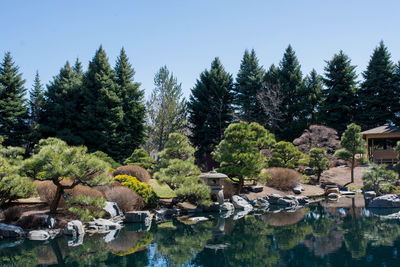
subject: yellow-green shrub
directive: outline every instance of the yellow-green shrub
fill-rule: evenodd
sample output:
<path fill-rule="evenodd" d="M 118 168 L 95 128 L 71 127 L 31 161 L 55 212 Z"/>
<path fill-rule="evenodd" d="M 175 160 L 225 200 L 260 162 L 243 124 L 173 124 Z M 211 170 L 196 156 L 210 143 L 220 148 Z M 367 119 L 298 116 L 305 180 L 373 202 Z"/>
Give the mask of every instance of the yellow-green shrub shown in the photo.
<path fill-rule="evenodd" d="M 151 187 L 148 184 L 141 182 L 136 178 L 132 176 L 126 175 L 118 175 L 114 177 L 114 180 L 120 182 L 122 186 L 126 187 L 130 189 L 141 196 L 143 199 L 145 203 L 146 207 L 152 207 L 156 206 L 157 202 L 157 197 L 155 193 Z"/>

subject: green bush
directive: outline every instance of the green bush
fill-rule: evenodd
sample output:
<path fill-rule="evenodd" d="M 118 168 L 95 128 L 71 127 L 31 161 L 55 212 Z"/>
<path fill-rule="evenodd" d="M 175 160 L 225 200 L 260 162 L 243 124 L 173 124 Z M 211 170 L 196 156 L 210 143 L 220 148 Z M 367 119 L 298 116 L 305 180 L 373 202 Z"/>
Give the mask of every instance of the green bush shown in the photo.
<path fill-rule="evenodd" d="M 139 166 L 144 168 L 148 170 L 149 171 L 151 170 L 154 162 L 154 160 L 145 149 L 137 149 L 135 150 L 134 150 L 131 156 L 124 161 L 124 163 L 125 165 L 130 164 Z"/>
<path fill-rule="evenodd" d="M 387 169 L 387 167 L 384 163 L 379 165 L 374 163 L 371 163 L 371 168 L 363 173 L 362 180 L 366 183 L 371 183 L 372 186 L 377 195 L 383 194 L 385 193 L 381 191 L 382 187 L 384 187 L 383 189 L 391 189 L 387 187 L 385 188 L 384 186 L 388 184 L 396 182 L 398 178 L 398 174 L 392 170 Z"/>
<path fill-rule="evenodd" d="M 379 191 L 383 194 L 398 194 L 400 190 L 395 186 L 390 184 L 386 184 L 384 185 L 380 185 Z"/>
<path fill-rule="evenodd" d="M 130 189 L 141 196 L 143 199 L 145 203 L 146 207 L 155 207 L 157 204 L 157 197 L 155 193 L 151 187 L 148 184 L 140 182 L 138 179 L 132 176 L 126 175 L 118 175 L 114 177 L 114 180 L 120 182 L 122 186 L 124 186 Z"/>
<path fill-rule="evenodd" d="M 373 191 L 374 189 L 374 187 L 371 181 L 367 181 L 369 182 L 365 182 L 363 186 L 363 191 Z"/>
<path fill-rule="evenodd" d="M 283 141 L 279 141 L 272 149 L 272 153 L 271 157 L 268 161 L 268 166 L 271 167 L 278 167 L 294 169 L 305 156 L 305 155 L 298 150 L 292 143 Z"/>
<path fill-rule="evenodd" d="M 97 157 L 105 162 L 106 162 L 110 165 L 112 169 L 115 169 L 121 166 L 121 164 L 117 162 L 112 158 L 105 153 L 101 151 L 97 151 L 91 154 Z"/>
<path fill-rule="evenodd" d="M 68 199 L 67 202 L 68 210 L 73 213 L 79 215 L 81 220 L 85 222 L 94 220 L 94 219 L 102 217 L 104 213 L 103 207 L 104 208 L 106 204 L 106 200 L 102 197 L 92 197 L 80 195 L 73 198 Z"/>
<path fill-rule="evenodd" d="M 368 165 L 370 163 L 368 159 L 369 158 L 362 157 L 360 158 L 358 158 L 357 161 L 360 165 Z"/>

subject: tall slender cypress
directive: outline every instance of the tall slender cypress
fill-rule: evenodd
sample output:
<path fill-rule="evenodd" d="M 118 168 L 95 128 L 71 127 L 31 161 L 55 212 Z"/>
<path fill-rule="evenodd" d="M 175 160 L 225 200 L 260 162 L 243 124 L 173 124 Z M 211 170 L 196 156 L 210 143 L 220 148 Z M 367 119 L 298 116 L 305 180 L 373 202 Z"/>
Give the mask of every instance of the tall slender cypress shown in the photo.
<path fill-rule="evenodd" d="M 225 71 L 219 59 L 215 58 L 211 64 L 211 69 L 201 73 L 200 76 L 191 92 L 190 100 L 188 104 L 189 120 L 191 127 L 191 133 L 190 140 L 197 149 L 195 156 L 200 164 L 204 164 L 204 169 L 210 169 L 214 164 L 211 159 L 211 153 L 215 148 L 218 143 L 222 140 L 224 131 L 229 124 L 233 121 L 233 79 L 231 75 Z"/>
<path fill-rule="evenodd" d="M 8 146 L 21 146 L 26 145 L 26 140 L 29 128 L 28 125 L 28 109 L 25 97 L 26 90 L 24 87 L 25 80 L 22 79 L 22 75 L 12 58 L 10 52 L 7 52 L 4 57 L 0 65 L 0 136 L 3 136 L 4 140 L 3 145 Z"/>

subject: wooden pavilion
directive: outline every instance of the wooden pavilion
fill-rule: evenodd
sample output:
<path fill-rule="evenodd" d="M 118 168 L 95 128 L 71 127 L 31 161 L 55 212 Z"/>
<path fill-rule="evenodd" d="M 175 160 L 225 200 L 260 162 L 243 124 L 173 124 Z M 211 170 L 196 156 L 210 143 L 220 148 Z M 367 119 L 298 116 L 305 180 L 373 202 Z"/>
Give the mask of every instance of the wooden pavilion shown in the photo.
<path fill-rule="evenodd" d="M 362 132 L 363 136 L 366 140 L 369 161 L 377 163 L 388 163 L 392 164 L 398 162 L 398 154 L 395 150 L 397 142 L 400 141 L 400 127 L 394 126 L 390 126 L 389 124 L 385 124 L 385 125 L 378 127 Z"/>

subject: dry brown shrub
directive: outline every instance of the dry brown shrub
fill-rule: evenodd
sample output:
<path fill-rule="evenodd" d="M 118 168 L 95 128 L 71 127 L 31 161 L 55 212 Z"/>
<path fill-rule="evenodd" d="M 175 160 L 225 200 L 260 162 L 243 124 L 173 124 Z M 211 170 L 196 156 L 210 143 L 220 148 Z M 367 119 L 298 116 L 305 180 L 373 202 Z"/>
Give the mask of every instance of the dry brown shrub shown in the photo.
<path fill-rule="evenodd" d="M 55 196 L 56 190 L 56 185 L 51 181 L 36 181 L 37 189 L 40 199 L 50 205 L 53 200 Z M 64 196 L 75 197 L 81 195 L 92 197 L 104 197 L 100 191 L 93 188 L 86 186 L 78 185 L 71 189 L 65 190 Z M 59 207 L 65 207 L 66 204 L 64 199 L 62 197 L 60 200 Z M 72 183 L 70 180 L 63 180 L 61 183 L 64 185 L 68 185 Z"/>
<path fill-rule="evenodd" d="M 118 175 L 127 175 L 135 177 L 140 181 L 146 183 L 148 183 L 151 178 L 152 178 L 149 172 L 145 169 L 139 166 L 133 165 L 126 165 L 120 167 L 115 170 L 114 169 L 113 175 L 114 177 Z"/>
<path fill-rule="evenodd" d="M 4 221 L 6 222 L 10 222 L 17 221 L 20 217 L 21 216 L 23 211 L 21 207 L 15 206 L 9 208 L 4 211 Z"/>
<path fill-rule="evenodd" d="M 272 168 L 269 168 L 265 170 L 264 171 L 270 174 L 271 178 L 267 179 L 267 181 L 266 185 L 277 189 L 285 191 L 292 190 L 292 188 L 302 180 L 302 178 L 301 174 L 296 171 L 292 169 L 276 167 Z"/>
<path fill-rule="evenodd" d="M 108 201 L 116 202 L 119 208 L 124 212 L 136 210 L 140 210 L 144 208 L 144 202 L 142 198 L 142 197 L 135 193 L 131 190 L 125 187 L 121 186 L 116 186 L 118 187 L 111 187 L 109 190 L 105 191 L 105 196 Z"/>
<path fill-rule="evenodd" d="M 232 181 L 224 179 L 220 181 L 221 185 L 223 185 L 223 190 L 224 198 L 228 198 L 230 199 L 233 195 L 237 194 L 237 189 L 235 185 Z"/>

